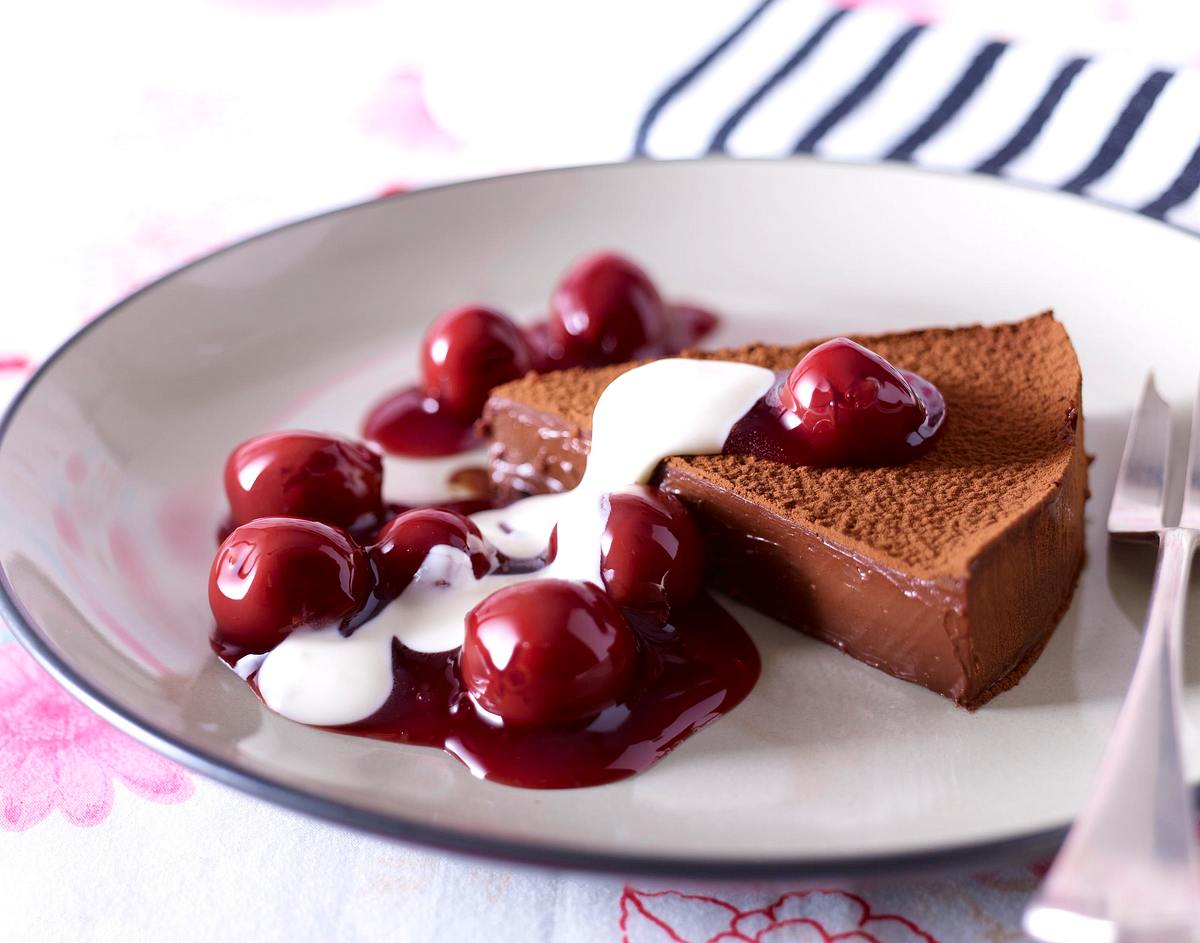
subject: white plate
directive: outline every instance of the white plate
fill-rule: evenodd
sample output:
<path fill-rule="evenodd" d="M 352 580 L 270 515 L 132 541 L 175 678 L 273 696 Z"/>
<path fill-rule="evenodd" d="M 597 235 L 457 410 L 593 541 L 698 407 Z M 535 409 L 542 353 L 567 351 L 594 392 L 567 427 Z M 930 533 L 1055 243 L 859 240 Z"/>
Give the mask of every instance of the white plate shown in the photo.
<path fill-rule="evenodd" d="M 1082 201 L 983 179 L 799 160 L 774 163 L 713 161 L 575 169 L 462 184 L 354 207 L 268 233 L 187 267 L 131 297 L 73 340 L 41 370 L 12 410 L 0 435 L 0 549 L 5 607 L 22 641 L 77 695 L 130 732 L 185 764 L 268 798 L 348 824 L 448 848 L 568 866 L 729 876 L 823 874 L 936 864 L 1050 844 L 1081 804 L 1135 656 L 1151 560 L 1108 547 L 1102 527 L 1127 415 L 1146 370 L 1154 367 L 1165 392 L 1182 406 L 1195 380 L 1200 321 L 1195 314 L 1200 240 L 1162 225 Z M 1088 447 L 1096 454 L 1088 512 L 1089 558 L 1075 603 L 1027 679 L 974 715 L 735 606 L 764 655 L 763 678 L 745 703 L 644 774 L 608 787 L 553 792 L 525 791 L 481 782 L 439 751 L 378 743 L 305 728 L 270 714 L 209 652 L 205 580 L 221 510 L 220 469 L 231 444 L 273 426 L 303 421 L 352 431 L 374 395 L 413 376 L 416 341 L 437 310 L 474 299 L 533 317 L 571 257 L 605 245 L 642 259 L 670 295 L 708 302 L 730 315 L 721 341 L 791 341 L 828 334 L 1012 319 L 1052 305 L 1067 325 L 1083 361 Z M 1200 717 L 1200 663 L 1192 646 L 1187 703 L 1190 720 Z M 1200 736 L 1192 722 L 1184 732 L 1192 777 L 1200 771 Z"/>

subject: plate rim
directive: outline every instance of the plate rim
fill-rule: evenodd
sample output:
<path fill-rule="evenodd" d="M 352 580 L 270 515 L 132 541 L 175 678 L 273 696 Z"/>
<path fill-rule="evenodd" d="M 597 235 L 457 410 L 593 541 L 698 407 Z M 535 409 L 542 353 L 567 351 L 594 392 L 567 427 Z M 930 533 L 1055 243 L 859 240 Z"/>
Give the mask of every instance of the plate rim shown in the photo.
<path fill-rule="evenodd" d="M 252 772 L 183 741 L 124 707 L 65 662 L 40 633 L 35 619 L 26 612 L 0 563 L 0 613 L 18 643 L 73 697 L 135 740 L 195 772 L 254 797 L 330 823 L 440 851 L 520 864 L 600 874 L 709 880 L 819 879 L 893 876 L 942 871 L 1052 853 L 1065 837 L 1070 822 L 998 838 L 943 844 L 919 850 L 848 855 L 751 858 L 625 853 L 492 837 L 366 809 L 315 794 L 281 780 Z M 1005 177 L 874 160 L 833 160 L 807 155 L 782 158 L 707 157 L 666 160 L 646 159 L 572 165 L 472 178 L 360 200 L 259 230 L 171 269 L 107 307 L 58 345 L 25 381 L 0 417 L 0 447 L 27 397 L 64 355 L 99 325 L 117 316 L 127 306 L 202 263 L 283 231 L 388 202 L 494 181 L 596 171 L 619 173 L 652 165 L 716 164 L 829 165 L 856 168 L 866 173 L 881 168 L 925 176 L 957 178 L 987 186 L 1016 187 L 1048 196 L 1083 201 L 1098 208 L 1162 226 L 1195 240 L 1200 233 L 1114 203 Z M 1200 804 L 1200 785 L 1193 786 L 1193 804 Z"/>

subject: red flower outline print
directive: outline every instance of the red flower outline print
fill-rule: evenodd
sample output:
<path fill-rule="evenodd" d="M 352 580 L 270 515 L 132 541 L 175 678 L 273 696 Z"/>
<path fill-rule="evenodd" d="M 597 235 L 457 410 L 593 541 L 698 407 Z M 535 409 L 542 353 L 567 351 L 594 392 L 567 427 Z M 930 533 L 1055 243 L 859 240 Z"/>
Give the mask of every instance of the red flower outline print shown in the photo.
<path fill-rule="evenodd" d="M 938 943 L 937 939 L 901 915 L 874 913 L 864 898 L 847 892 L 830 889 L 788 892 L 766 907 L 744 910 L 720 898 L 672 891 L 641 891 L 626 885 L 620 900 L 620 927 L 623 943 Z"/>

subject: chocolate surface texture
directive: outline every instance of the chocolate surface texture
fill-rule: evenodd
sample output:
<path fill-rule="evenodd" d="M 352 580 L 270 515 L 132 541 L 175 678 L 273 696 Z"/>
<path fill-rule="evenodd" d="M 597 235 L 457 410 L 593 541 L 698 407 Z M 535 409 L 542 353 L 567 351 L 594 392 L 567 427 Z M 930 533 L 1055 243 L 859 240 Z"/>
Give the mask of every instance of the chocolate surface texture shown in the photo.
<path fill-rule="evenodd" d="M 864 469 L 792 467 L 745 456 L 674 457 L 661 463 L 653 481 L 692 508 L 703 531 L 711 584 L 763 612 L 896 677 L 917 683 L 972 709 L 1016 683 L 1037 657 L 1070 602 L 1084 556 L 1084 515 L 1088 461 L 1084 450 L 1080 367 L 1065 329 L 1048 312 L 1016 323 L 852 337 L 902 368 L 917 372 L 939 386 L 947 401 L 947 423 L 935 448 L 906 466 Z M 481 425 L 489 440 L 492 483 L 502 497 L 560 491 L 576 486 L 586 465 L 590 418 L 599 393 L 630 364 L 526 377 L 494 389 Z M 786 371 L 820 341 L 793 346 L 757 345 L 683 356 L 734 360 Z"/>

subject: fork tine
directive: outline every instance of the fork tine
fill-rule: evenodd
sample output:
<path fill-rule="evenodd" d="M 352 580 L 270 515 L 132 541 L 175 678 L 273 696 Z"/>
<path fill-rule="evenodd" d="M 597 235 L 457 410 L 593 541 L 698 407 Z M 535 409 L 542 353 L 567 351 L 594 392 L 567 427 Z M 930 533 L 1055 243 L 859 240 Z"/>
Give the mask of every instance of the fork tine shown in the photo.
<path fill-rule="evenodd" d="M 1189 455 L 1185 483 L 1185 495 L 1180 526 L 1200 530 L 1200 387 L 1198 387 L 1196 399 L 1193 404 L 1190 431 Z"/>
<path fill-rule="evenodd" d="M 1129 429 L 1108 520 L 1109 533 L 1132 536 L 1151 534 L 1163 527 L 1171 426 L 1170 408 L 1156 390 L 1153 374 L 1149 374 Z"/>

